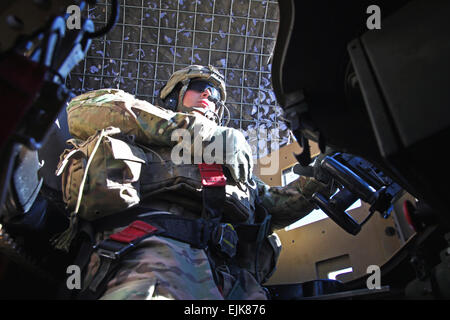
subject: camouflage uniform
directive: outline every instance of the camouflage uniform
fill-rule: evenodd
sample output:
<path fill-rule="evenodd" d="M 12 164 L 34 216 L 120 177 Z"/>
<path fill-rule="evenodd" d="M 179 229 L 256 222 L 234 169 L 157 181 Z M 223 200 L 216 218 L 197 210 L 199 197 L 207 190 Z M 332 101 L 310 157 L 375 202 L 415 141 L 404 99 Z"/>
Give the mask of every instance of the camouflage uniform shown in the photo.
<path fill-rule="evenodd" d="M 186 300 L 209 299 L 219 300 L 223 298 L 214 281 L 208 259 L 203 250 L 193 248 L 188 244 L 168 238 L 158 237 L 152 237 L 143 241 L 137 249 L 124 256 L 122 264 L 115 277 L 109 283 L 106 291 L 100 299 L 143 299 L 147 300 L 154 299 L 181 299 Z M 99 265 L 99 257 L 94 253 L 91 259 L 90 273 L 94 274 Z M 88 275 L 85 281 L 87 284 L 91 280 Z"/>
<path fill-rule="evenodd" d="M 174 166 L 170 159 L 170 149 L 180 141 L 171 141 L 172 133 L 177 129 L 185 129 L 202 142 L 203 147 L 220 134 L 225 137 L 234 159 L 236 163 L 224 164 L 228 171 L 223 221 L 234 223 L 252 223 L 256 222 L 255 205 L 257 198 L 272 216 L 271 230 L 281 228 L 308 214 L 313 208 L 308 199 L 314 191 L 322 190 L 326 187 L 313 179 L 302 177 L 285 187 L 269 187 L 256 177 L 252 177 L 253 166 L 250 148 L 239 130 L 222 127 L 200 115 L 170 111 L 137 99 L 121 90 L 104 89 L 87 93 L 74 98 L 67 107 L 69 129 L 74 138 L 70 142 L 76 148 L 67 150 L 62 155 L 57 173 L 62 174 L 63 194 L 75 229 L 77 218 L 93 221 L 113 215 L 122 214 L 129 208 L 149 206 L 169 213 L 194 219 L 198 217 L 202 207 L 201 196 L 201 179 L 191 165 Z M 242 261 L 240 271 L 231 272 L 226 265 L 217 265 L 214 271 L 205 251 L 176 240 L 161 236 L 153 236 L 140 243 L 135 250 L 123 257 L 115 275 L 109 282 L 101 299 L 222 299 L 226 298 L 249 299 L 267 299 L 266 293 L 261 285 L 273 272 L 281 247 L 276 234 L 270 234 L 261 248 L 263 253 L 258 259 L 258 270 L 253 272 L 256 267 L 251 259 Z M 94 252 L 91 256 L 83 286 L 87 288 L 99 269 L 99 256 Z M 124 227 L 96 233 L 96 240 L 101 241 Z M 150 172 L 145 183 L 141 181 L 146 172 Z M 246 252 L 250 253 L 256 249 L 249 245 Z"/>

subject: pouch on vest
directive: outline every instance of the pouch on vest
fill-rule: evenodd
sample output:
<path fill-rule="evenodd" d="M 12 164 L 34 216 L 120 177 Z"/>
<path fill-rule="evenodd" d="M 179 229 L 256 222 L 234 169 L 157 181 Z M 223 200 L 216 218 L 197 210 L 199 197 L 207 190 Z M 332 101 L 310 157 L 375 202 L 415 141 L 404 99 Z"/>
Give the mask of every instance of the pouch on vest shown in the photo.
<path fill-rule="evenodd" d="M 74 139 L 67 141 L 75 147 L 70 150 L 65 150 L 61 156 L 56 175 L 62 175 L 62 183 L 63 199 L 69 211 L 77 211 L 78 216 L 89 221 L 119 212 L 138 204 L 140 200 L 139 179 L 142 165 L 146 162 L 145 154 L 142 149 L 126 142 L 120 134 L 120 129 L 110 127 L 92 136 L 85 143 Z"/>
<path fill-rule="evenodd" d="M 126 142 L 126 136 L 121 134 L 120 128 L 108 127 L 91 136 L 84 142 L 74 139 L 67 141 L 75 147 L 70 150 L 65 150 L 61 156 L 56 173 L 58 175 L 62 175 L 62 187 L 63 199 L 70 213 L 69 220 L 69 228 L 52 240 L 55 248 L 68 251 L 71 243 L 76 234 L 79 217 L 91 221 L 121 211 L 136 205 L 140 202 L 140 189 L 138 180 L 141 172 L 141 167 L 146 161 L 145 154 L 141 148 Z"/>

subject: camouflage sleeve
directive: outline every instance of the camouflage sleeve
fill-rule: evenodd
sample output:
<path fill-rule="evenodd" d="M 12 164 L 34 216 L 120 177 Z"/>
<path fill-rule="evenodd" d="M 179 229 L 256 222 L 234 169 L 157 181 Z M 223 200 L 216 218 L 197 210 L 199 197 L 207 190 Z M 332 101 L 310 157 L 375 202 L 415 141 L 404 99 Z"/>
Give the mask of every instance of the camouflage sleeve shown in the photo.
<path fill-rule="evenodd" d="M 209 141 L 215 132 L 217 125 L 204 117 L 195 115 L 175 112 L 153 105 L 146 101 L 140 100 L 122 90 L 114 89 L 102 89 L 89 92 L 76 97 L 67 105 L 67 110 L 69 130 L 74 138 L 85 140 L 99 130 L 111 126 L 120 128 L 123 133 L 134 137 L 137 142 L 146 145 L 174 146 L 178 141 L 172 141 L 172 133 L 178 129 L 186 129 L 192 137 L 201 137 L 203 141 Z"/>
<path fill-rule="evenodd" d="M 272 216 L 272 229 L 275 230 L 283 228 L 308 215 L 311 211 L 315 209 L 315 205 L 309 201 L 313 194 L 318 191 L 326 195 L 330 193 L 329 187 L 313 178 L 301 176 L 299 178 L 283 187 L 278 186 L 270 187 L 258 178 L 254 177 L 258 187 L 258 195 L 262 205 L 265 207 Z"/>

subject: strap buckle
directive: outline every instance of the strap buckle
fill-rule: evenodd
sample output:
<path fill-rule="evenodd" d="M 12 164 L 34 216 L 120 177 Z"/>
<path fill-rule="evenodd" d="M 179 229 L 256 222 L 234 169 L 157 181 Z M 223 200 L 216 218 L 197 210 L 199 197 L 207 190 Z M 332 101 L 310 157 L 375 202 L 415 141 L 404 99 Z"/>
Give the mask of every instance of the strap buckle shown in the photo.
<path fill-rule="evenodd" d="M 117 233 L 110 235 L 109 239 L 105 239 L 95 246 L 93 247 L 101 257 L 103 257 L 114 260 L 120 258 L 123 254 L 127 252 L 144 239 L 150 236 L 155 234 L 157 231 L 161 232 L 161 229 L 139 220 L 133 222 L 128 226 L 124 229 Z"/>
<path fill-rule="evenodd" d="M 219 223 L 213 231 L 211 235 L 211 241 L 215 248 L 226 255 L 230 258 L 232 258 L 236 255 L 238 239 L 238 236 L 234 228 L 231 224 L 227 223 Z"/>
<path fill-rule="evenodd" d="M 95 245 L 94 248 L 101 259 L 100 267 L 91 280 L 88 286 L 91 291 L 95 292 L 106 276 L 110 269 L 117 265 L 118 261 L 122 256 L 133 248 L 144 239 L 156 234 L 165 231 L 161 228 L 158 228 L 139 220 L 133 222 L 124 229 L 117 233 L 113 234 L 108 238 Z"/>
<path fill-rule="evenodd" d="M 113 250 L 109 249 L 109 240 L 107 239 L 94 246 L 94 249 L 100 257 L 103 257 L 111 260 L 115 260 L 120 258 L 125 253 L 129 251 L 134 245 L 130 243 L 131 244 L 125 244 L 121 246 L 118 250 Z"/>
<path fill-rule="evenodd" d="M 223 173 L 222 165 L 218 164 L 212 164 L 200 163 L 202 164 L 198 164 L 198 166 L 200 173 L 202 181 L 202 185 L 205 186 L 210 187 L 214 187 L 225 186 L 226 184 L 226 178 L 224 174 Z"/>

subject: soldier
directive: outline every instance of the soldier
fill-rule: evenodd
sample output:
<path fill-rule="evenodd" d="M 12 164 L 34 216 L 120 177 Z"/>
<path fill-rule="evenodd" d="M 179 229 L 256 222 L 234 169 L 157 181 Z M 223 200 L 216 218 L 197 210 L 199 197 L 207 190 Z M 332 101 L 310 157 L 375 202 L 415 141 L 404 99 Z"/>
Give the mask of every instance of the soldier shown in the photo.
<path fill-rule="evenodd" d="M 80 251 L 75 264 L 86 265 L 82 290 L 78 297 L 108 299 L 268 299 L 267 293 L 262 284 L 273 274 L 281 247 L 274 230 L 284 227 L 308 214 L 315 207 L 308 200 L 315 191 L 328 192 L 328 186 L 311 178 L 301 177 L 285 187 L 269 187 L 253 175 L 253 159 L 250 147 L 239 130 L 220 125 L 225 111 L 226 90 L 224 78 L 214 67 L 193 65 L 174 73 L 160 92 L 161 106 L 156 106 L 117 89 L 104 89 L 83 94 L 73 99 L 67 107 L 69 129 L 74 139 L 69 141 L 74 147 L 62 153 L 57 173 L 62 176 L 63 196 L 70 214 L 70 228 L 55 241 L 56 248 Z M 208 154 L 215 159 L 215 164 L 204 160 Z M 79 239 L 90 239 L 87 244 Z"/>

